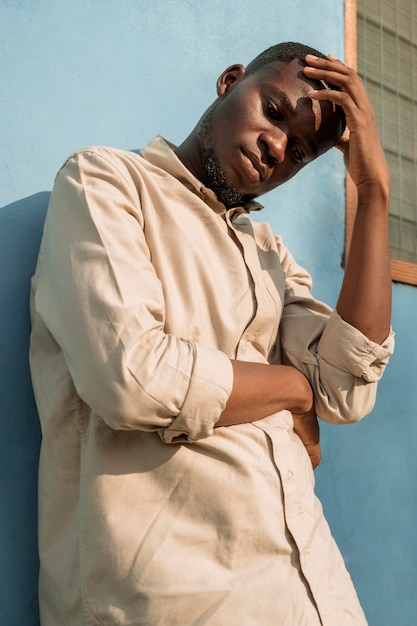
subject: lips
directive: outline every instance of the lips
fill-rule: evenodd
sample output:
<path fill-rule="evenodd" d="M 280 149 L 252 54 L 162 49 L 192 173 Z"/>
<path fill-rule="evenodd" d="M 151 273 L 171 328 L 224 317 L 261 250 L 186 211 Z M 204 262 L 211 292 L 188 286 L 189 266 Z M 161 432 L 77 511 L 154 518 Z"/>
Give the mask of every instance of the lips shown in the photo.
<path fill-rule="evenodd" d="M 246 151 L 243 149 L 241 150 L 243 157 L 243 163 L 245 170 L 251 181 L 259 182 L 263 182 L 266 177 L 266 172 L 264 167 L 256 156 L 252 153 Z"/>

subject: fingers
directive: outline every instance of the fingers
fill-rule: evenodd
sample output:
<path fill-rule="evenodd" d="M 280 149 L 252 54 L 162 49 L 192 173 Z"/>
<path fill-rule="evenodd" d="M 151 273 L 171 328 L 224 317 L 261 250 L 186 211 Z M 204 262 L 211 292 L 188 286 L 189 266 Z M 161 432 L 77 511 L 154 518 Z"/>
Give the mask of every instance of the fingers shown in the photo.
<path fill-rule="evenodd" d="M 322 58 L 311 55 L 307 55 L 305 59 L 307 64 L 304 68 L 305 75 L 317 80 L 325 80 L 328 82 L 343 88 L 343 87 L 348 88 L 351 82 L 357 78 L 359 78 L 356 71 L 346 65 L 341 61 L 330 55 L 326 58 Z"/>
<path fill-rule="evenodd" d="M 319 430 L 319 426 L 314 409 L 314 407 L 310 412 L 302 414 L 293 414 L 294 426 L 295 431 L 303 443 L 310 457 L 313 469 L 320 463 L 321 455 Z"/>
<path fill-rule="evenodd" d="M 306 55 L 306 61 L 308 64 L 304 69 L 305 75 L 312 80 L 323 81 L 339 87 L 342 91 L 330 90 L 320 90 L 314 93 L 315 99 L 327 99 L 339 105 L 353 113 L 355 107 L 361 107 L 369 101 L 363 83 L 356 71 L 346 65 L 341 61 L 330 55 L 324 59 L 310 55 Z"/>
<path fill-rule="evenodd" d="M 307 63 L 307 67 L 318 69 L 323 69 L 331 71 L 339 72 L 343 74 L 349 75 L 352 73 L 356 73 L 355 71 L 340 60 L 332 55 L 328 55 L 326 58 L 318 57 L 307 53 L 305 59 Z"/>
<path fill-rule="evenodd" d="M 373 136 L 372 141 L 378 141 L 378 134 L 375 113 L 363 83 L 356 71 L 331 55 L 324 59 L 307 54 L 306 59 L 307 65 L 304 69 L 305 76 L 316 81 L 323 81 L 339 87 L 341 91 L 325 88 L 311 91 L 309 95 L 313 100 L 328 101 L 343 108 L 350 133 L 361 134 L 364 138 Z M 348 143 L 345 137 L 337 146 L 346 156 Z"/>
<path fill-rule="evenodd" d="M 313 469 L 317 469 L 315 468 L 320 464 L 321 458 L 321 448 L 319 443 L 315 444 L 308 444 L 305 446 L 311 462 Z"/>
<path fill-rule="evenodd" d="M 370 184 L 378 184 L 387 194 L 387 181 L 389 181 L 389 170 L 380 140 L 377 121 L 374 109 L 368 97 L 364 84 L 356 71 L 331 55 L 325 58 L 320 58 L 310 55 L 306 55 L 305 60 L 307 64 L 303 69 L 306 77 L 315 82 L 324 81 L 317 88 L 308 93 L 310 99 L 318 101 L 327 101 L 339 106 L 343 109 L 350 134 L 341 138 L 337 145 L 344 155 L 344 161 L 352 180 L 358 189 Z M 328 84 L 335 86 L 339 89 L 328 88 Z"/>

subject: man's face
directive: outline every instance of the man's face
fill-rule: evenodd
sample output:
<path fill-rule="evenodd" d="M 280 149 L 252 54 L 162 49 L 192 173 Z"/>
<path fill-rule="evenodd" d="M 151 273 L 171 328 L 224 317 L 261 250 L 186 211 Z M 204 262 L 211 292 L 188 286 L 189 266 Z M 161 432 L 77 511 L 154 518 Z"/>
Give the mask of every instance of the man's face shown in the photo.
<path fill-rule="evenodd" d="M 341 132 L 341 121 L 330 102 L 316 102 L 307 96 L 308 92 L 321 86 L 317 83 L 309 80 L 304 75 L 298 59 L 288 63 L 275 62 L 265 66 L 253 74 L 237 80 L 214 104 L 202 120 L 199 131 L 204 167 L 208 183 L 224 203 L 230 206 L 240 204 L 245 200 L 261 195 L 290 179 L 304 166 L 336 144 Z"/>

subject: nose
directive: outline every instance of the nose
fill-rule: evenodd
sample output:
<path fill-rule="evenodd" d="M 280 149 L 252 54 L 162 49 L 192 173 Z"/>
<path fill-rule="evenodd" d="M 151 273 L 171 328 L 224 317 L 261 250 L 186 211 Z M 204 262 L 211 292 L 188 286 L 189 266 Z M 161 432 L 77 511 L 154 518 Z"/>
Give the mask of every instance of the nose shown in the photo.
<path fill-rule="evenodd" d="M 286 133 L 282 129 L 275 127 L 275 128 L 264 132 L 261 136 L 261 141 L 266 149 L 268 157 L 273 160 L 275 164 L 279 164 L 284 161 L 288 138 Z"/>

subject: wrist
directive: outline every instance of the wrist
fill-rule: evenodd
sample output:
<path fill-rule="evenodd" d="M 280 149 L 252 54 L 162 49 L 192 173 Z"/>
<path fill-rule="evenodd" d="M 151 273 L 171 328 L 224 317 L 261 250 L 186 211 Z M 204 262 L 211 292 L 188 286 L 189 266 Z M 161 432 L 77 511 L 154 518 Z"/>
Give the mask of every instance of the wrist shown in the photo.
<path fill-rule="evenodd" d="M 291 370 L 292 385 L 291 386 L 292 391 L 290 405 L 288 408 L 294 413 L 306 413 L 310 411 L 313 405 L 314 400 L 311 386 L 305 375 L 295 368 L 291 366 L 288 366 Z"/>
<path fill-rule="evenodd" d="M 363 206 L 372 206 L 377 205 L 380 207 L 385 207 L 388 211 L 391 191 L 390 178 L 388 176 L 382 180 L 374 180 L 363 182 L 357 185 L 357 201 L 358 209 Z"/>

